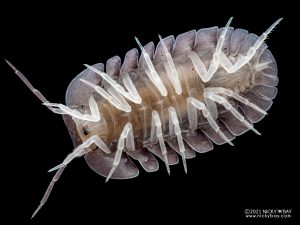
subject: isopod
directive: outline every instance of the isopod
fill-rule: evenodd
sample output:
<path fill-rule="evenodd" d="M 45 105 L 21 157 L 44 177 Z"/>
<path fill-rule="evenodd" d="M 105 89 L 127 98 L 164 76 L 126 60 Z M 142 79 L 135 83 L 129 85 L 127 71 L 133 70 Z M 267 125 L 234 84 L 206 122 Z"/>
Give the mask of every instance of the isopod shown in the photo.
<path fill-rule="evenodd" d="M 122 64 L 119 56 L 112 57 L 106 63 L 106 68 L 101 62 L 91 66 L 85 64 L 86 68 L 72 80 L 66 92 L 66 105 L 49 102 L 38 90 L 34 88 L 24 75 L 13 66 L 10 62 L 6 61 L 19 77 L 38 98 L 53 112 L 62 115 L 74 145 L 74 150 L 62 162 L 49 171 L 57 170 L 38 207 L 32 215 L 33 218 L 46 202 L 55 183 L 61 175 L 64 169 L 74 158 L 83 156 L 90 168 L 100 175 L 106 178 L 106 182 L 110 179 L 129 179 L 138 176 L 139 170 L 131 159 L 137 160 L 146 172 L 153 172 L 159 170 L 159 164 L 154 155 L 161 159 L 164 163 L 168 174 L 170 174 L 170 165 L 178 164 L 180 155 L 186 174 L 188 169 L 186 160 L 196 156 L 195 152 L 204 153 L 213 149 L 212 142 L 218 145 L 227 143 L 233 145 L 231 140 L 249 130 L 259 133 L 252 125 L 264 117 L 277 93 L 278 78 L 276 61 L 264 42 L 269 34 L 283 18 L 279 19 L 273 24 L 259 37 L 243 29 L 230 28 L 231 17 L 224 28 L 213 27 L 190 31 L 176 36 L 160 37 L 156 49 L 152 41 L 144 46 L 135 38 L 141 53 L 135 48 L 127 52 Z"/>

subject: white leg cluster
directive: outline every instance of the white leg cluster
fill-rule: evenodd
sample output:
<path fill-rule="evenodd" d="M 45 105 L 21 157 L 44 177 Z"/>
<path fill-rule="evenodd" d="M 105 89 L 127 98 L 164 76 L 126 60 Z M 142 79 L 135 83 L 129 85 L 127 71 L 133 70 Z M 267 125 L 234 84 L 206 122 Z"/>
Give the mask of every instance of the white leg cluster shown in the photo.
<path fill-rule="evenodd" d="M 150 140 L 151 144 L 156 144 L 158 141 L 159 143 L 164 161 L 167 169 L 168 174 L 170 175 L 170 171 L 169 164 L 167 156 L 167 152 L 164 140 L 162 134 L 161 121 L 158 112 L 154 110 L 152 113 L 151 133 Z"/>
<path fill-rule="evenodd" d="M 86 80 L 82 79 L 79 80 L 82 81 L 82 82 L 95 89 L 95 91 L 99 94 L 105 99 L 111 103 L 109 104 L 111 104 L 118 109 L 125 112 L 129 112 L 131 111 L 131 107 L 128 103 L 123 97 L 122 95 L 121 95 L 114 89 L 110 87 L 107 90 L 107 91 L 101 87 L 90 82 Z"/>
<path fill-rule="evenodd" d="M 119 164 L 122 154 L 123 151 L 125 146 L 130 151 L 134 151 L 135 149 L 133 132 L 132 128 L 132 124 L 128 122 L 124 127 L 119 139 L 118 142 L 116 154 L 113 162 L 113 166 L 108 175 L 105 182 L 106 182 L 110 179 L 113 174 L 115 170 Z"/>
<path fill-rule="evenodd" d="M 145 71 L 147 75 L 151 81 L 157 88 L 162 96 L 167 96 L 168 92 L 158 74 L 153 64 L 149 55 L 145 50 L 138 39 L 138 38 L 135 37 L 135 39 L 142 52 L 143 56 L 145 59 L 148 68 L 149 69 Z"/>
<path fill-rule="evenodd" d="M 205 94 L 204 92 L 205 97 L 210 99 L 222 105 L 228 110 L 239 120 L 247 127 L 252 130 L 257 134 L 260 135 L 260 134 L 250 123 L 245 120 L 244 116 L 243 116 L 229 103 L 227 99 L 216 93 L 213 88 L 213 90 L 205 90 Z M 245 99 L 240 96 L 241 98 L 238 99 L 244 101 L 244 100 Z M 249 106 L 253 108 L 253 104 L 251 102 L 251 106 L 249 105 L 249 101 L 248 104 Z M 221 92 L 226 93 L 222 88 L 221 91 Z M 264 111 L 260 109 L 260 112 L 264 112 Z M 237 100 L 237 96 L 233 96 L 236 98 Z M 228 90 L 229 92 L 227 93 L 230 93 L 230 91 Z M 257 105 L 256 108 L 258 108 Z"/>
<path fill-rule="evenodd" d="M 125 91 L 123 87 L 114 80 L 111 77 L 111 76 L 93 67 L 86 64 L 84 64 L 85 66 L 91 70 L 99 75 L 113 87 L 116 91 L 129 100 L 137 104 L 139 104 L 143 101 L 142 100 L 133 83 L 128 73 L 124 74 L 123 78 L 123 82 L 128 91 Z"/>
<path fill-rule="evenodd" d="M 112 105 L 116 107 L 116 108 L 125 112 L 129 112 L 131 111 L 131 107 L 128 103 L 124 98 L 124 97 L 129 100 L 137 104 L 141 104 L 142 100 L 139 94 L 128 73 L 124 74 L 123 77 L 123 81 L 124 85 L 128 91 L 125 91 L 125 89 L 108 75 L 105 73 L 91 66 L 85 64 L 85 66 L 91 70 L 99 75 L 112 86 L 107 89 L 107 91 L 103 89 L 103 88 L 88 81 L 84 79 L 79 80 L 91 87 L 104 98 L 109 101 Z"/>
<path fill-rule="evenodd" d="M 93 143 L 97 145 L 101 150 L 108 154 L 112 152 L 110 150 L 106 145 L 98 136 L 94 135 L 88 139 L 83 143 L 76 148 L 72 153 L 67 156 L 63 163 L 49 170 L 49 172 L 56 170 L 58 170 L 51 181 L 39 205 L 35 211 L 34 212 L 31 218 L 33 218 L 38 212 L 46 202 L 54 186 L 55 182 L 57 182 L 61 175 L 64 169 L 70 161 L 77 157 L 81 156 L 87 153 L 86 149 L 85 148 L 89 147 Z"/>
<path fill-rule="evenodd" d="M 172 57 L 165 44 L 164 41 L 160 35 L 159 34 L 159 38 L 166 56 L 167 62 L 164 63 L 165 68 L 168 76 L 171 81 L 172 84 L 174 88 L 177 95 L 181 95 L 182 91 L 182 89 L 180 83 L 179 76 L 174 63 Z"/>
<path fill-rule="evenodd" d="M 185 149 L 182 137 L 178 119 L 176 111 L 174 107 L 169 107 L 168 112 L 169 110 L 169 129 L 170 137 L 174 137 L 176 136 L 178 143 L 179 148 L 182 158 L 185 173 L 187 173 L 187 168 L 185 154 Z"/>
<path fill-rule="evenodd" d="M 228 143 L 233 146 L 233 144 L 225 135 L 220 129 L 220 128 L 203 102 L 200 101 L 192 97 L 188 97 L 187 100 L 188 117 L 191 131 L 195 131 L 197 129 L 198 121 L 198 117 L 197 110 L 201 110 L 203 115 L 208 121 L 209 125 L 212 127 L 215 132 L 219 134 L 221 138 L 222 138 Z"/>
<path fill-rule="evenodd" d="M 269 34 L 282 19 L 283 18 L 280 18 L 267 29 L 267 31 L 262 34 L 257 40 L 252 47 L 250 47 L 246 54 L 237 60 L 234 65 L 231 62 L 223 52 L 221 54 L 221 66 L 229 73 L 233 73 L 240 69 L 242 67 L 249 62 L 263 43 Z"/>
<path fill-rule="evenodd" d="M 206 68 L 204 64 L 198 55 L 194 52 L 193 51 L 189 52 L 189 55 L 188 55 L 192 62 L 195 68 L 195 69 L 203 82 L 208 82 L 212 77 L 215 73 L 219 67 L 220 63 L 220 58 L 222 51 L 222 47 L 224 43 L 226 34 L 233 17 L 231 17 L 227 23 L 224 30 L 223 31 L 218 40 L 214 54 L 209 66 L 208 70 L 206 70 Z"/>
<path fill-rule="evenodd" d="M 87 121 L 96 122 L 100 121 L 100 114 L 97 103 L 96 102 L 92 94 L 89 98 L 89 105 L 91 113 L 92 114 L 83 114 L 78 111 L 79 110 L 72 109 L 69 107 L 62 104 L 56 103 L 44 102 L 43 104 L 47 106 L 48 108 L 53 109 L 56 111 L 51 110 L 54 112 L 58 114 L 67 114 L 73 117 L 78 119 Z"/>

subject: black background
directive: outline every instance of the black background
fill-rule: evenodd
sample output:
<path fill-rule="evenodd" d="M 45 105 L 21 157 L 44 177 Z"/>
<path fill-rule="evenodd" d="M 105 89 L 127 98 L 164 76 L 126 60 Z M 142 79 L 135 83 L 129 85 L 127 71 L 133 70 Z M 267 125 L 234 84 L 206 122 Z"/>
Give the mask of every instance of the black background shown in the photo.
<path fill-rule="evenodd" d="M 277 61 L 280 81 L 278 87 L 279 92 L 267 116 L 254 126 L 262 133 L 262 137 L 250 132 L 234 139 L 234 148 L 228 145 L 216 146 L 214 150 L 187 161 L 189 174 L 185 174 L 181 164 L 171 167 L 171 177 L 167 175 L 164 166 L 160 161 L 160 171 L 150 174 L 140 169 L 140 176 L 134 179 L 121 181 L 111 180 L 105 184 L 105 179 L 89 169 L 82 158 L 74 160 L 67 168 L 54 189 L 47 203 L 34 219 L 30 221 L 30 216 L 38 204 L 52 177 L 47 170 L 60 163 L 73 148 L 68 132 L 60 116 L 52 113 L 40 103 L 2 60 L 0 63 L 2 68 L 1 77 L 2 144 L 1 151 L 2 180 L 1 185 L 5 190 L 1 193 L 5 209 L 2 213 L 10 224 L 17 221 L 23 221 L 19 224 L 51 224 L 79 222 L 85 224 L 141 224 L 153 222 L 152 224 L 206 224 L 218 220 L 225 222 L 238 222 L 242 224 L 270 223 L 287 224 L 297 221 L 296 189 L 298 190 L 296 167 L 299 160 L 296 156 L 299 131 L 291 130 L 298 127 L 297 111 L 295 101 L 299 94 L 292 54 L 295 49 L 292 40 L 291 17 L 281 14 L 274 16 L 259 16 L 254 13 L 242 16 L 231 14 L 220 15 L 209 8 L 198 11 L 197 6 L 181 4 L 175 8 L 170 7 L 162 8 L 158 5 L 152 9 L 142 6 L 139 10 L 132 8 L 126 10 L 121 6 L 91 5 L 81 3 L 76 11 L 72 5 L 66 6 L 35 5 L 30 7 L 17 4 L 8 5 L 0 10 L 9 11 L 1 16 L 1 57 L 9 60 L 21 70 L 36 87 L 52 102 L 64 102 L 65 91 L 71 79 L 84 69 L 83 63 L 91 64 L 105 61 L 116 54 L 123 58 L 128 50 L 137 46 L 133 37 L 137 36 L 143 44 L 153 41 L 157 44 L 158 40 L 157 34 L 164 36 L 175 35 L 194 29 L 215 26 L 224 26 L 230 16 L 234 16 L 232 27 L 245 29 L 259 35 L 280 17 L 285 17 L 266 42 Z M 244 209 L 279 209 L 293 209 L 292 219 L 279 220 L 275 219 L 245 219 Z"/>

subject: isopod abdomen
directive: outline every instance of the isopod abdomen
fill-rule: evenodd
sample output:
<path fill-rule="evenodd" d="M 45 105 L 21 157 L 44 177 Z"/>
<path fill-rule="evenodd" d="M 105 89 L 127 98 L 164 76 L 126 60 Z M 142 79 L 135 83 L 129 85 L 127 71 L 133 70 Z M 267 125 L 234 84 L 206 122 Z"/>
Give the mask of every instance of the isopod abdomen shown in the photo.
<path fill-rule="evenodd" d="M 122 64 L 120 57 L 116 56 L 109 59 L 105 66 L 100 63 L 91 66 L 84 64 L 87 68 L 74 78 L 66 91 L 66 105 L 49 102 L 39 91 L 34 88 L 21 72 L 8 62 L 22 80 L 44 104 L 55 113 L 62 114 L 75 148 L 73 152 L 67 156 L 61 164 L 51 169 L 57 171 L 33 217 L 45 203 L 54 185 L 65 168 L 75 157 L 83 156 L 92 170 L 108 179 L 128 179 L 138 176 L 139 171 L 132 159 L 137 160 L 147 173 L 157 171 L 159 166 L 156 156 L 164 162 L 167 171 L 170 175 L 170 166 L 182 161 L 186 173 L 188 168 L 186 160 L 196 156 L 195 152 L 203 153 L 213 149 L 213 143 L 219 145 L 227 143 L 231 145 L 234 138 L 249 130 L 259 133 L 252 125 L 264 117 L 277 93 L 276 87 L 278 82 L 276 61 L 264 42 L 268 35 L 281 20 L 279 19 L 259 37 L 243 29 L 230 28 L 231 18 L 224 28 L 214 27 L 191 31 L 178 35 L 176 39 L 172 35 L 163 39 L 159 36 L 160 41 L 155 49 L 153 42 L 144 46 L 135 38 L 141 51 L 140 57 L 137 49 L 128 50 Z"/>

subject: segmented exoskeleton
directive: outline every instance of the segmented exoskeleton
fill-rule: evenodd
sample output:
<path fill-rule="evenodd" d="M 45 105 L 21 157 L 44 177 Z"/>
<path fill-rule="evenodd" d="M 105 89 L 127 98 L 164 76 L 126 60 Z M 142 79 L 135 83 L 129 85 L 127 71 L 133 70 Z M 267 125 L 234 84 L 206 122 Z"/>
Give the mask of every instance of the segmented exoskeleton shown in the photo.
<path fill-rule="evenodd" d="M 122 64 L 118 55 L 107 60 L 105 72 L 103 64 L 99 63 L 92 66 L 84 65 L 88 68 L 81 72 L 70 84 L 66 93 L 66 105 L 49 102 L 40 92 L 33 87 L 23 74 L 7 61 L 21 79 L 46 106 L 55 113 L 62 114 L 67 127 L 72 138 L 75 148 L 73 152 L 66 157 L 62 163 L 48 171 L 57 171 L 33 217 L 47 200 L 55 182 L 58 180 L 64 169 L 75 157 L 84 156 L 89 166 L 96 172 L 105 177 L 107 182 L 110 178 L 119 179 L 129 179 L 137 176 L 139 171 L 130 158 L 136 159 L 147 172 L 153 172 L 158 170 L 159 166 L 154 154 L 164 161 L 168 173 L 170 174 L 170 166 L 179 162 L 176 152 L 181 156 L 185 172 L 187 172 L 187 166 L 186 159 L 195 157 L 195 151 L 201 153 L 214 149 L 211 141 L 217 144 L 227 143 L 231 145 L 234 138 L 250 129 L 259 134 L 252 124 L 262 119 L 272 104 L 272 99 L 276 96 L 278 79 L 276 62 L 264 42 L 268 35 L 280 21 L 280 19 L 273 24 L 259 37 L 242 29 L 233 29 L 230 25 L 232 17 L 223 28 L 214 27 L 191 31 L 178 35 L 176 41 L 172 35 L 163 39 L 159 36 L 160 41 L 156 48 L 152 42 L 144 46 L 135 38 L 141 51 L 140 58 L 137 49 L 128 51 Z"/>

